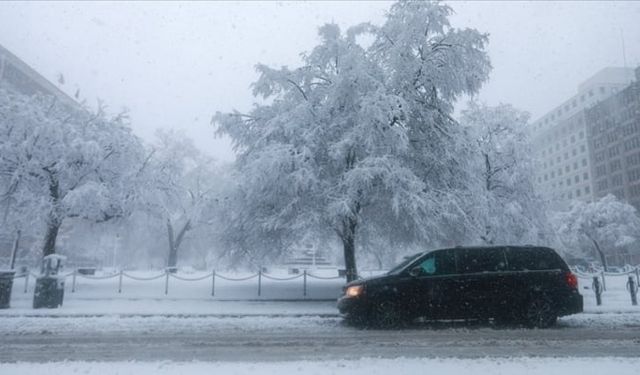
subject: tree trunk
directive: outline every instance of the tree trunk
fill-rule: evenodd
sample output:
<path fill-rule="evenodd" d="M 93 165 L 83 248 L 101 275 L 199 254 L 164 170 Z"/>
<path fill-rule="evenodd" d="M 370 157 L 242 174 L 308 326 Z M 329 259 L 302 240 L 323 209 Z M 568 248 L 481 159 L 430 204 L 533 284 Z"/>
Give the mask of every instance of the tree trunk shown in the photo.
<path fill-rule="evenodd" d="M 21 237 L 21 230 L 16 230 L 16 235 L 11 254 L 10 265 L 10 269 L 14 269 L 15 267 L 15 263 L 19 246 L 19 244 Z"/>
<path fill-rule="evenodd" d="M 49 175 L 49 193 L 53 207 L 49 213 L 47 223 L 47 230 L 43 247 L 43 256 L 51 255 L 55 253 L 56 242 L 59 230 L 63 219 L 57 215 L 56 208 L 57 210 L 60 198 L 59 183 L 54 172 L 47 168 L 43 168 Z"/>
<path fill-rule="evenodd" d="M 43 256 L 51 255 L 55 253 L 56 243 L 57 238 L 60 226 L 61 226 L 62 222 L 60 219 L 55 218 L 53 213 L 51 213 L 49 219 L 47 222 L 47 229 L 43 249 Z"/>
<path fill-rule="evenodd" d="M 167 265 L 168 268 L 176 267 L 177 263 L 177 256 L 178 250 L 182 242 L 187 231 L 191 229 L 190 219 L 188 220 L 178 233 L 177 237 L 174 237 L 174 230 L 170 220 L 167 220 L 167 226 L 169 245 L 169 255 Z"/>
<path fill-rule="evenodd" d="M 605 272 L 608 272 L 608 268 L 606 259 L 605 255 L 601 249 L 597 241 L 593 239 L 592 240 L 592 241 L 600 258 Z"/>
<path fill-rule="evenodd" d="M 355 232 L 357 225 L 356 219 L 352 218 L 347 218 L 343 220 L 343 229 L 341 233 L 341 237 L 343 244 L 343 248 L 346 273 L 346 281 L 350 282 L 358 278 L 355 255 Z"/>

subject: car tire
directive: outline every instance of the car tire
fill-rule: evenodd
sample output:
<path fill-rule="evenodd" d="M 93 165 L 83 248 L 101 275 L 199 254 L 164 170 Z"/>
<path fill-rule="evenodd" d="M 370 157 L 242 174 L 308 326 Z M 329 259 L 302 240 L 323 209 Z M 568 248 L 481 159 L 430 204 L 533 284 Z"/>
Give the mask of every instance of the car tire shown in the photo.
<path fill-rule="evenodd" d="M 523 320 L 525 325 L 530 328 L 542 328 L 540 329 L 548 328 L 554 325 L 557 321 L 558 316 L 551 300 L 544 296 L 534 296 L 527 304 L 523 314 Z"/>
<path fill-rule="evenodd" d="M 378 328 L 394 328 L 399 327 L 405 324 L 407 320 L 404 315 L 395 303 L 386 301 L 387 302 L 380 302 L 374 305 L 370 314 L 370 324 Z"/>

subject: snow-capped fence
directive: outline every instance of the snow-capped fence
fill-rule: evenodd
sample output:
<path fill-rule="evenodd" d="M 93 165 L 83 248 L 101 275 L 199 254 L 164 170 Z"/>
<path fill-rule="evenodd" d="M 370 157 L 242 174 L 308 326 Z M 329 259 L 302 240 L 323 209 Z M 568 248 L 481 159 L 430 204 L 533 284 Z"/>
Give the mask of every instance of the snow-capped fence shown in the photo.
<path fill-rule="evenodd" d="M 234 283 L 256 280 L 253 296 L 262 297 L 265 280 L 286 283 L 289 288 L 283 299 L 290 299 L 300 297 L 312 299 L 316 296 L 309 296 L 310 280 L 327 281 L 334 281 L 336 285 L 331 286 L 336 292 L 345 281 L 345 276 L 321 276 L 305 270 L 299 274 L 287 277 L 279 277 L 262 271 L 241 277 L 234 277 L 218 273 L 214 270 L 208 273 L 194 277 L 187 277 L 181 276 L 169 270 L 148 276 L 137 275 L 121 270 L 115 273 L 103 275 L 88 275 L 76 269 L 62 276 L 67 279 L 71 278 L 70 286 L 70 293 L 76 293 L 80 278 L 93 282 L 117 279 L 117 287 L 113 285 L 113 290 L 119 294 L 123 294 L 123 280 L 127 279 L 138 282 L 150 282 L 163 279 L 164 295 L 169 295 L 170 291 L 171 279 L 187 282 L 201 282 L 205 280 L 210 280 L 210 296 L 215 298 L 217 289 L 216 280 Z M 30 272 L 16 275 L 14 279 L 24 278 L 24 293 L 28 293 L 30 280 L 39 276 Z M 291 282 L 301 278 L 297 293 L 291 286 Z M 242 299 L 250 297 L 246 292 L 232 298 Z"/>
<path fill-rule="evenodd" d="M 584 280 L 584 284 L 591 282 L 590 286 L 592 291 L 593 291 L 597 307 L 603 304 L 602 296 L 607 292 L 607 280 L 615 282 L 619 287 L 624 282 L 624 288 L 623 290 L 627 292 L 632 305 L 636 306 L 638 305 L 637 298 L 638 288 L 640 284 L 640 267 L 636 267 L 635 269 L 617 273 L 600 271 L 601 272 L 583 272 L 578 269 L 571 270 L 579 277 L 577 278 Z M 584 285 L 585 290 L 589 288 Z"/>

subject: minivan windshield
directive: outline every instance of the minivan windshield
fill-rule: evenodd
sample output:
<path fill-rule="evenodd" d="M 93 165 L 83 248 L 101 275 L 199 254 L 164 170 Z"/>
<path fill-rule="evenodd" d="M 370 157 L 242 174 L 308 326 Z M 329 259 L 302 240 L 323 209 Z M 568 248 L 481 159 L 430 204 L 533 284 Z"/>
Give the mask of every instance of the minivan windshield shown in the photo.
<path fill-rule="evenodd" d="M 387 275 L 396 275 L 402 272 L 406 267 L 412 263 L 419 257 L 425 254 L 426 253 L 418 253 L 413 255 L 405 257 L 403 261 L 394 267 L 389 271 L 388 271 Z"/>

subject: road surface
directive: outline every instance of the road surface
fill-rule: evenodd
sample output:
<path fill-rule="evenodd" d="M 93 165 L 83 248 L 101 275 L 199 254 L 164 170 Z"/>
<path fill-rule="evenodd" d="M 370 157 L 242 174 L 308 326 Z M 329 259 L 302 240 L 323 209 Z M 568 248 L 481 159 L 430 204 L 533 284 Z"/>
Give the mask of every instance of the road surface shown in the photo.
<path fill-rule="evenodd" d="M 544 330 L 516 328 L 499 328 L 487 323 L 417 323 L 406 328 L 396 330 L 360 329 L 346 325 L 341 318 L 333 316 L 278 316 L 144 317 L 140 316 L 72 317 L 45 318 L 41 317 L 0 317 L 0 362 L 41 362 L 67 360 L 74 361 L 153 361 L 162 360 L 185 361 L 260 361 L 346 359 L 369 357 L 393 358 L 400 357 L 443 357 L 474 358 L 490 356 L 511 357 L 551 356 L 556 357 L 592 357 L 611 356 L 640 357 L 640 314 L 585 314 L 561 319 L 556 327 Z"/>

